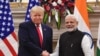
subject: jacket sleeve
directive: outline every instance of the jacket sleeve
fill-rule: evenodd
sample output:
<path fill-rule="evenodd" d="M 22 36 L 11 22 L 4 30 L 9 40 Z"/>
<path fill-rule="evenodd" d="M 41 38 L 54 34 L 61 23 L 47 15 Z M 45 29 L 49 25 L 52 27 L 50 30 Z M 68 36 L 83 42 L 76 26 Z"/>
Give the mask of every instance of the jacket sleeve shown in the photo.
<path fill-rule="evenodd" d="M 27 28 L 26 25 L 22 24 L 20 24 L 19 27 L 18 35 L 19 39 L 19 48 L 20 46 L 23 47 L 25 49 L 26 49 L 30 52 L 36 55 L 36 56 L 40 56 L 40 55 L 42 51 L 42 49 L 41 48 L 37 46 L 29 40 L 29 33 Z"/>
<path fill-rule="evenodd" d="M 53 53 L 50 54 L 50 56 L 59 56 L 59 40 L 58 38 L 57 44 Z"/>
<path fill-rule="evenodd" d="M 91 47 L 93 43 L 93 42 L 90 36 L 86 35 L 85 34 L 82 40 L 81 45 L 81 46 L 85 56 L 94 56 L 94 47 L 95 46 Z"/>

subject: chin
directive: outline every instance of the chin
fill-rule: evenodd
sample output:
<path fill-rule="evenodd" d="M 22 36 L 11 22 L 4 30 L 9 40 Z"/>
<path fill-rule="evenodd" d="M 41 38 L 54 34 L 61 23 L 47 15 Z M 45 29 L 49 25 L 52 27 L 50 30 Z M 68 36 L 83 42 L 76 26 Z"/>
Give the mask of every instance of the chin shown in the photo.
<path fill-rule="evenodd" d="M 40 22 L 36 22 L 36 24 L 40 24 Z"/>
<path fill-rule="evenodd" d="M 72 32 L 74 30 L 70 29 L 67 29 L 68 32 Z"/>
<path fill-rule="evenodd" d="M 69 32 L 71 32 L 75 30 L 75 28 L 71 28 L 66 30 Z"/>

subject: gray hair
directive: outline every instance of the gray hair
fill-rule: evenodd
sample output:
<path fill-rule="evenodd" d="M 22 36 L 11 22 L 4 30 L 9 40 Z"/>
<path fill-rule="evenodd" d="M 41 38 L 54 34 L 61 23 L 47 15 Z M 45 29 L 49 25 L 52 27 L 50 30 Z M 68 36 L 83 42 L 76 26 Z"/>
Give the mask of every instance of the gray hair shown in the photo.
<path fill-rule="evenodd" d="M 76 19 L 74 20 L 78 21 L 76 17 L 74 16 L 76 15 L 71 14 L 69 16 L 68 14 L 65 18 L 65 20 L 71 18 Z"/>

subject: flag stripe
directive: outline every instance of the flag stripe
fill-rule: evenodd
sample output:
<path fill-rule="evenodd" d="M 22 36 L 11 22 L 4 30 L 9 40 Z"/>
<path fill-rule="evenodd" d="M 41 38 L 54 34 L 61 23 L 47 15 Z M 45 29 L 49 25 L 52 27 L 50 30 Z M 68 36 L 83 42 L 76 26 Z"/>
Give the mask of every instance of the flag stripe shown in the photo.
<path fill-rule="evenodd" d="M 3 52 L 0 50 L 0 56 L 4 56 Z"/>
<path fill-rule="evenodd" d="M 15 33 L 14 32 L 7 37 L 6 40 L 4 40 L 4 41 L 0 42 L 2 44 L 0 45 L 0 50 L 2 51 L 0 52 L 0 56 L 4 56 L 5 53 L 5 56 L 7 55 L 7 56 L 12 56 L 13 55 L 13 56 L 16 56 L 17 55 L 17 51 L 18 51 L 18 46 L 17 46 L 18 45 L 15 38 L 13 36 L 15 36 Z M 12 35 L 14 35 L 12 36 Z M 1 46 L 2 45 L 2 47 Z M 7 51 L 5 52 L 5 51 Z M 0 40 L 1 41 L 1 40 Z M 12 53 L 12 54 L 11 53 Z"/>
<path fill-rule="evenodd" d="M 100 19 L 99 22 L 98 33 L 97 44 L 97 56 L 100 56 Z"/>
<path fill-rule="evenodd" d="M 7 39 L 17 54 L 17 47 L 18 49 L 17 43 L 13 36 L 12 35 L 11 33 L 7 38 Z"/>
<path fill-rule="evenodd" d="M 100 19 L 99 22 L 98 33 L 97 45 L 97 46 L 100 50 Z"/>
<path fill-rule="evenodd" d="M 91 35 L 89 22 L 87 10 L 86 0 L 76 0 L 75 3 L 74 14 L 78 20 L 79 21 L 79 25 L 78 26 L 79 30 L 81 30 L 85 32 L 87 32 Z M 82 3 L 81 4 L 81 2 L 82 2 Z M 83 26 L 82 27 L 82 25 L 83 25 Z"/>
<path fill-rule="evenodd" d="M 90 28 L 89 25 L 90 27 L 88 17 L 87 9 L 83 9 L 88 7 L 86 7 L 87 5 L 86 4 L 86 0 L 79 0 L 74 2 L 77 3 L 75 5 L 78 9 L 78 10 L 83 18 L 83 19 L 88 27 L 89 28 Z M 81 2 L 83 3 L 80 3 Z M 81 6 L 80 7 L 80 5 L 81 5 Z"/>
<path fill-rule="evenodd" d="M 16 56 L 17 55 L 13 48 L 7 39 L 5 37 L 4 42 L 12 54 L 14 56 Z"/>
<path fill-rule="evenodd" d="M 14 31 L 11 33 L 11 34 L 16 41 L 18 41 L 17 38 L 17 37 Z"/>
<path fill-rule="evenodd" d="M 2 39 L 0 39 L 0 48 L 1 52 L 5 55 L 3 56 L 12 56 L 12 55 L 8 48 Z"/>
<path fill-rule="evenodd" d="M 90 31 L 90 30 L 87 25 L 85 21 L 84 22 L 84 18 L 83 18 L 78 10 L 77 6 L 75 6 L 75 9 L 74 14 L 76 17 L 79 23 L 78 28 L 78 29 L 82 31 L 87 32 L 90 34 L 91 34 Z M 89 22 L 88 21 L 88 23 L 89 23 Z"/>
<path fill-rule="evenodd" d="M 97 47 L 97 56 L 100 56 L 100 48 Z"/>

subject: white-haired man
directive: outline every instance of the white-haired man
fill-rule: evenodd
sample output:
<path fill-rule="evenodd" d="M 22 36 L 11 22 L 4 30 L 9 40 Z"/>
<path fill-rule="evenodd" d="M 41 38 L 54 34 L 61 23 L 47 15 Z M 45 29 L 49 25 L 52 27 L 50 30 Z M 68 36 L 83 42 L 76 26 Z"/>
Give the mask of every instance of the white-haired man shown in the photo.
<path fill-rule="evenodd" d="M 67 31 L 61 34 L 59 39 L 57 43 L 57 45 L 54 52 L 51 54 L 49 55 L 52 56 L 94 56 L 93 53 L 94 53 L 93 46 L 92 47 L 93 44 L 94 43 L 91 43 L 91 39 L 90 38 L 86 33 L 85 35 L 82 31 L 78 30 L 77 25 L 78 27 L 78 22 L 74 15 L 67 15 L 65 18 L 65 25 L 67 29 L 65 30 Z M 90 48 L 93 48 L 92 49 Z"/>

